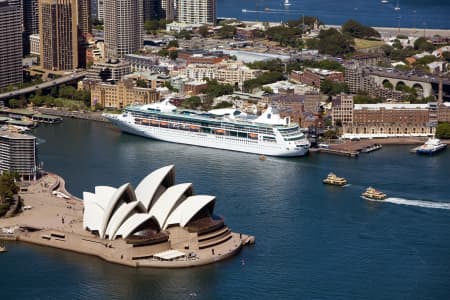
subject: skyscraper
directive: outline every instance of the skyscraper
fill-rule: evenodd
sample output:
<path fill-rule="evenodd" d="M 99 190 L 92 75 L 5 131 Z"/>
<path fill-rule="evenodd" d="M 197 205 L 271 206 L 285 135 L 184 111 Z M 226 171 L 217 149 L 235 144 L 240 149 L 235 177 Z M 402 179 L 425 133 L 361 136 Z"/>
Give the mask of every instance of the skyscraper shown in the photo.
<path fill-rule="evenodd" d="M 174 20 L 175 16 L 175 4 L 174 0 L 161 0 L 161 10 L 162 10 L 161 14 L 162 18 L 166 18 L 166 20 L 170 21 Z"/>
<path fill-rule="evenodd" d="M 5 87 L 9 85 L 23 82 L 22 59 L 22 11 L 20 7 L 15 5 L 9 5 L 8 1 L 0 1 L 0 88 Z"/>
<path fill-rule="evenodd" d="M 78 20 L 77 11 L 77 0 L 40 0 L 39 13 L 39 22 L 41 65 L 44 69 L 55 70 L 71 70 L 78 67 L 78 39 L 77 24 Z"/>
<path fill-rule="evenodd" d="M 28 35 L 33 34 L 37 34 L 39 31 L 39 1 L 37 0 L 24 0 L 23 5 L 24 30 L 24 32 Z"/>
<path fill-rule="evenodd" d="M 216 0 L 176 0 L 176 8 L 177 14 L 176 18 L 178 22 L 182 23 L 191 24 L 214 24 L 216 20 Z"/>
<path fill-rule="evenodd" d="M 91 5 L 90 0 L 78 0 L 78 30 L 80 35 L 85 38 L 88 34 L 92 33 L 92 24 L 91 9 Z"/>
<path fill-rule="evenodd" d="M 143 43 L 143 0 L 104 0 L 104 14 L 105 42 L 105 53 L 107 58 L 121 58 L 126 54 L 134 53 L 142 47 Z"/>

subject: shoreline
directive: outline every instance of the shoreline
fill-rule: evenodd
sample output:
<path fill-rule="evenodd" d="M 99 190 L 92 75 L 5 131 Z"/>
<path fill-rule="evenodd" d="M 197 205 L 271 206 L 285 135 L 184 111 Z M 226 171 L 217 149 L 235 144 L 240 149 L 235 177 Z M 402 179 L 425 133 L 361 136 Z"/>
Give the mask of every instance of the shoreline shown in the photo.
<path fill-rule="evenodd" d="M 83 201 L 67 192 L 64 179 L 53 173 L 47 173 L 35 181 L 22 184 L 20 195 L 27 209 L 12 218 L 0 218 L 0 240 L 12 240 L 60 249 L 95 256 L 106 261 L 130 267 L 175 268 L 184 268 L 211 264 L 231 257 L 237 254 L 241 249 L 245 245 L 254 243 L 254 237 L 248 235 L 232 232 L 229 239 L 219 244 L 213 244 L 214 248 L 196 249 L 194 244 L 186 249 L 186 244 L 171 244 L 170 240 L 165 242 L 148 246 L 135 247 L 122 239 L 110 240 L 101 239 L 97 236 L 83 229 Z M 143 256 L 151 253 L 155 254 L 172 249 L 184 252 L 195 253 L 192 257 L 187 255 L 179 259 L 167 260 L 161 260 L 151 257 Z M 66 198 L 53 192 L 63 193 Z"/>

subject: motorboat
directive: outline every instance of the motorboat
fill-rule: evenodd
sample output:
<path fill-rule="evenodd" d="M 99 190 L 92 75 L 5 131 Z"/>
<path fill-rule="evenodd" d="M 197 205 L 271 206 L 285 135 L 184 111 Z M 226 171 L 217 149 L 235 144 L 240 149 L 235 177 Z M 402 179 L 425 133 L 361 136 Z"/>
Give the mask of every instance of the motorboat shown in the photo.
<path fill-rule="evenodd" d="M 363 192 L 362 197 L 367 199 L 370 200 L 383 200 L 387 198 L 387 195 L 371 187 L 368 187 L 364 193 Z"/>
<path fill-rule="evenodd" d="M 429 138 L 423 145 L 416 148 L 416 153 L 419 154 L 424 154 L 431 155 L 438 152 L 445 150 L 447 146 L 447 144 L 442 143 L 439 139 L 433 138 Z"/>
<path fill-rule="evenodd" d="M 366 147 L 361 150 L 361 152 L 366 153 L 367 153 L 378 150 L 382 148 L 382 145 L 380 144 L 373 144 L 375 145 L 371 145 Z"/>
<path fill-rule="evenodd" d="M 323 179 L 322 183 L 326 184 L 339 186 L 343 186 L 347 184 L 347 180 L 344 178 L 336 176 L 334 173 L 329 173 L 327 177 L 328 178 Z"/>

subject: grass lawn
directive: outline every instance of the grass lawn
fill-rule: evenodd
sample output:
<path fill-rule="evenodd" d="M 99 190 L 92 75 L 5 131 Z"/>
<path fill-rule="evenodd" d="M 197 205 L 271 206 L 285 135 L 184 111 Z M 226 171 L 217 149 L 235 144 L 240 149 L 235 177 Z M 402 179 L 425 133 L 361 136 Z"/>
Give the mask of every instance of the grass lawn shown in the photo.
<path fill-rule="evenodd" d="M 379 47 L 385 44 L 383 41 L 368 40 L 355 38 L 354 40 L 355 42 L 355 47 L 357 50 L 360 49 L 370 48 L 375 47 Z"/>

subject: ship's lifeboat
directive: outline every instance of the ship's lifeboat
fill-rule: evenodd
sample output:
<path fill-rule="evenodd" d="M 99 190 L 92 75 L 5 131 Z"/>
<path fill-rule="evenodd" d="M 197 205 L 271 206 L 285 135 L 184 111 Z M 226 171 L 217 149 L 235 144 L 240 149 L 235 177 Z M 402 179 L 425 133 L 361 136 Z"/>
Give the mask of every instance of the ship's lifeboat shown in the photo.
<path fill-rule="evenodd" d="M 214 132 L 217 134 L 223 135 L 224 133 L 225 135 L 225 130 L 221 129 L 216 129 Z"/>
<path fill-rule="evenodd" d="M 145 119 L 143 119 L 142 122 L 143 125 L 149 125 L 150 123 L 150 121 Z"/>
<path fill-rule="evenodd" d="M 256 133 L 249 133 L 248 135 L 250 139 L 257 139 L 258 138 L 258 134 Z"/>
<path fill-rule="evenodd" d="M 190 125 L 190 130 L 195 131 L 199 131 L 200 130 L 200 126 L 196 125 Z"/>
<path fill-rule="evenodd" d="M 153 120 L 151 120 L 150 123 L 152 126 L 158 126 L 159 125 L 159 121 Z"/>
<path fill-rule="evenodd" d="M 168 127 L 168 122 L 162 121 L 164 122 L 160 122 L 160 126 L 163 127 Z"/>

